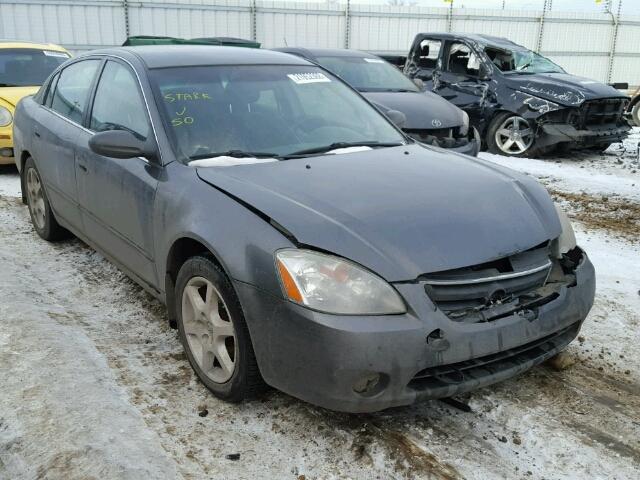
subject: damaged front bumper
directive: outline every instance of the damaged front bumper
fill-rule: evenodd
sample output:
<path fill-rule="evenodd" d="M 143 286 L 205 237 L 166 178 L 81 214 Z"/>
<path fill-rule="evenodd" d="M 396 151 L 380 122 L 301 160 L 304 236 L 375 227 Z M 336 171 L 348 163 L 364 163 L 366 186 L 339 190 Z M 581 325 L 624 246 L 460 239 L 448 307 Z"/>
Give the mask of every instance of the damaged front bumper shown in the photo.
<path fill-rule="evenodd" d="M 623 141 L 627 136 L 632 127 L 626 125 L 607 128 L 589 129 L 577 129 L 574 125 L 568 124 L 561 124 L 549 123 L 541 125 L 540 130 L 540 136 L 536 142 L 538 146 L 543 147 L 555 145 L 563 143 L 570 143 L 579 148 L 603 145 L 604 146 Z"/>
<path fill-rule="evenodd" d="M 514 312 L 491 321 L 472 323 L 454 321 L 425 294 L 425 284 L 419 282 L 395 284 L 407 303 L 408 313 L 401 315 L 373 316 L 330 315 L 313 311 L 268 294 L 253 286 L 236 281 L 235 286 L 243 306 L 261 373 L 268 384 L 298 398 L 329 409 L 350 412 L 370 412 L 427 399 L 449 397 L 510 378 L 544 361 L 563 349 L 575 338 L 592 305 L 595 291 L 595 269 L 581 250 L 581 257 L 574 271 L 575 281 L 560 288 L 553 300 L 536 307 L 534 316 Z"/>
<path fill-rule="evenodd" d="M 466 136 L 459 136 L 451 135 L 451 131 L 444 135 L 440 131 L 423 130 L 405 130 L 405 133 L 419 142 L 427 145 L 439 147 L 447 150 L 472 156 L 477 156 L 481 148 L 481 138 L 477 130 L 472 126 Z"/>

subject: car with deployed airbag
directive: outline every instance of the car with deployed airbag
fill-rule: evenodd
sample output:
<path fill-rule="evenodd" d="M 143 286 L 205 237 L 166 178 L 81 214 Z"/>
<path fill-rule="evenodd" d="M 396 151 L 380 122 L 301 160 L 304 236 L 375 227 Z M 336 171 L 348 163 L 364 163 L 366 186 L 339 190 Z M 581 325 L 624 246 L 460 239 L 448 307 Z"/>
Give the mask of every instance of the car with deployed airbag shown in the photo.
<path fill-rule="evenodd" d="M 200 380 L 218 397 L 235 402 L 258 395 L 268 384 L 298 398 L 331 409 L 350 412 L 374 411 L 433 398 L 449 397 L 513 377 L 563 350 L 577 335 L 594 301 L 595 271 L 585 252 L 577 246 L 569 221 L 541 185 L 529 177 L 488 162 L 414 142 L 338 77 L 306 60 L 278 52 L 228 47 L 184 46 L 148 46 L 91 51 L 59 67 L 35 96 L 23 99 L 17 106 L 14 130 L 22 187 L 36 233 L 50 241 L 72 233 L 101 252 L 167 307 L 169 320 L 176 325 L 189 362 Z"/>
<path fill-rule="evenodd" d="M 419 33 L 415 37 L 403 67 L 404 73 L 411 78 L 421 79 L 429 90 L 442 96 L 467 112 L 473 125 L 478 129 L 488 150 L 493 153 L 510 156 L 534 156 L 560 150 L 580 148 L 603 150 L 613 143 L 626 139 L 631 127 L 624 117 L 630 98 L 613 87 L 591 79 L 572 75 L 549 59 L 507 39 L 483 34 L 451 33 Z"/>

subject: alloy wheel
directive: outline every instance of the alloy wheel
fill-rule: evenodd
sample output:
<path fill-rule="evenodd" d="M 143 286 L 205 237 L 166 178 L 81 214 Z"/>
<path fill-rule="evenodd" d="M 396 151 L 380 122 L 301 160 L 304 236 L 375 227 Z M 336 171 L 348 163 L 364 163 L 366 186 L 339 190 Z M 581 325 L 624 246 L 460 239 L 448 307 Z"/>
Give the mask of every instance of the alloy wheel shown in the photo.
<path fill-rule="evenodd" d="M 45 226 L 46 219 L 45 203 L 41 181 L 38 173 L 35 168 L 29 168 L 26 177 L 27 197 L 29 209 L 36 227 L 41 231 Z"/>
<path fill-rule="evenodd" d="M 184 331 L 188 343 L 188 347 L 199 368 L 208 378 L 217 383 L 224 383 L 231 378 L 236 368 L 236 360 L 238 355 L 236 335 L 233 323 L 226 305 L 219 292 L 215 287 L 212 282 L 202 277 L 193 277 L 187 283 L 183 291 L 182 300 L 182 315 Z"/>
<path fill-rule="evenodd" d="M 516 155 L 525 153 L 531 146 L 534 140 L 534 134 L 528 122 L 524 118 L 517 116 L 512 116 L 504 120 L 497 129 L 495 135 L 495 142 L 499 149 L 506 154 L 511 155 Z"/>

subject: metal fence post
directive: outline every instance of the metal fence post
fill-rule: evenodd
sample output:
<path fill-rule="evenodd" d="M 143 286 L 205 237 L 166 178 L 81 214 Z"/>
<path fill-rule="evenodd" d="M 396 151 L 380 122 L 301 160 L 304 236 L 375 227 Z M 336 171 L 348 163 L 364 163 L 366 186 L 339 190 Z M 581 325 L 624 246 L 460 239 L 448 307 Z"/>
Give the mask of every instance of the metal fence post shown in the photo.
<path fill-rule="evenodd" d="M 347 0 L 346 4 L 345 13 L 345 29 L 344 48 L 348 49 L 350 45 L 350 0 Z"/>
<path fill-rule="evenodd" d="M 251 20 L 251 37 L 254 42 L 257 40 L 257 11 L 256 0 L 251 0 L 250 12 Z"/>
<path fill-rule="evenodd" d="M 129 13 L 129 9 L 128 0 L 122 0 L 123 14 L 124 14 L 125 32 L 126 37 L 127 39 L 130 35 L 130 30 Z"/>
<path fill-rule="evenodd" d="M 544 1 L 543 10 L 540 19 L 540 23 L 539 28 L 537 44 L 536 49 L 536 53 L 540 53 L 541 48 L 543 39 L 544 25 L 546 14 L 550 0 L 546 0 Z"/>
<path fill-rule="evenodd" d="M 621 10 L 622 0 L 619 0 L 618 5 L 617 14 L 614 16 L 610 9 L 609 12 L 612 16 L 613 28 L 610 47 L 609 60 L 607 72 L 607 82 L 611 83 L 615 57 L 617 43 Z"/>
<path fill-rule="evenodd" d="M 452 32 L 453 12 L 453 6 L 454 0 L 450 0 L 449 5 L 449 9 L 447 15 L 447 32 Z"/>

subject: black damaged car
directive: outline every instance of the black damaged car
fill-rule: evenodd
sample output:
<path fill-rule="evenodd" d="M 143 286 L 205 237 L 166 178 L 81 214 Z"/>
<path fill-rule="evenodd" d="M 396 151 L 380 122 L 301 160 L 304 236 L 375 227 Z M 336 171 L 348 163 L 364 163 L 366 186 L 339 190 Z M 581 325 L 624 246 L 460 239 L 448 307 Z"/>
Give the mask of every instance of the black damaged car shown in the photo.
<path fill-rule="evenodd" d="M 404 66 L 404 73 L 411 78 L 422 80 L 428 88 L 466 111 L 471 119 L 471 123 L 480 131 L 489 152 L 512 156 L 528 156 L 547 153 L 557 148 L 589 148 L 604 150 L 612 143 L 620 142 L 627 136 L 630 126 L 624 117 L 629 98 L 612 87 L 593 80 L 569 74 L 550 60 L 507 39 L 478 34 L 420 33 L 415 38 Z"/>
<path fill-rule="evenodd" d="M 426 90 L 423 82 L 419 80 L 412 81 L 383 59 L 375 55 L 357 50 L 341 49 L 315 49 L 287 47 L 274 50 L 297 55 L 323 67 L 340 77 L 354 88 L 397 124 L 403 131 L 413 138 L 423 143 L 474 156 L 479 153 L 481 142 L 480 135 L 474 127 L 470 127 L 468 114 L 459 108 L 435 94 Z"/>

